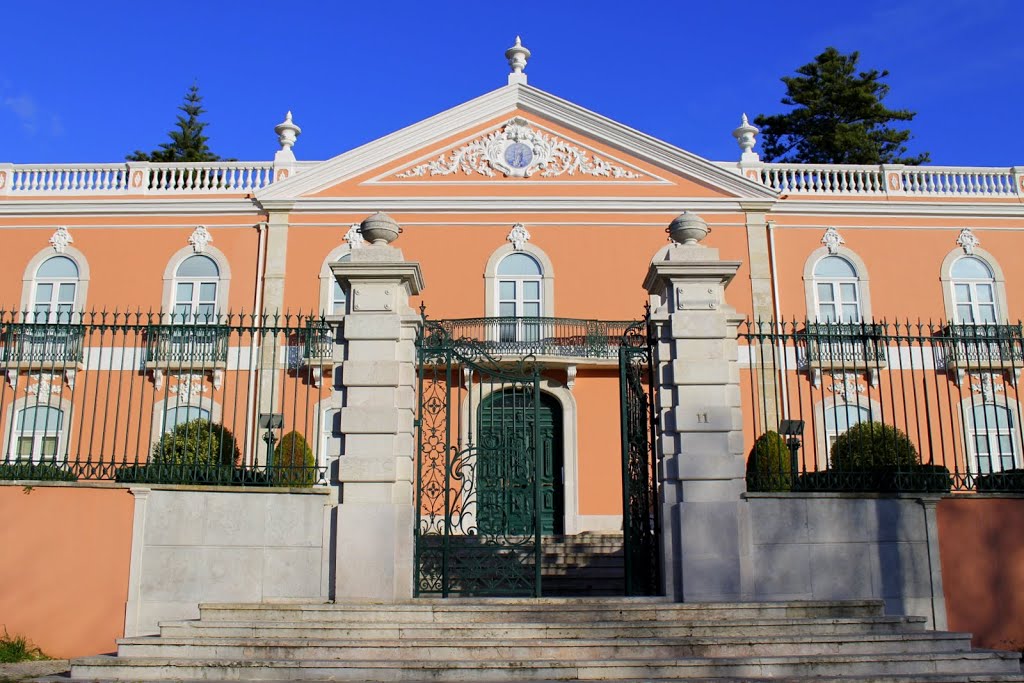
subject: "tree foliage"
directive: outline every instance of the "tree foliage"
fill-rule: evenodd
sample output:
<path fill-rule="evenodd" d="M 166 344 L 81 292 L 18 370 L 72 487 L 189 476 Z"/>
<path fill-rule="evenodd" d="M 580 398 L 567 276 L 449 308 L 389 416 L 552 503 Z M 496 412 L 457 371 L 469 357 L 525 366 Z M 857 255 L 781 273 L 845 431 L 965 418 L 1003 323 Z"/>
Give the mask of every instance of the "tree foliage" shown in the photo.
<path fill-rule="evenodd" d="M 276 486 L 307 487 L 315 484 L 316 474 L 315 460 L 312 450 L 301 433 L 293 431 L 284 435 L 275 448 L 273 481 Z"/>
<path fill-rule="evenodd" d="M 201 107 L 202 99 L 197 85 L 193 84 L 186 94 L 182 103 L 178 108 L 182 113 L 177 116 L 176 128 L 168 132 L 169 142 L 161 143 L 159 148 L 149 153 L 137 150 L 125 158 L 130 161 L 173 162 L 196 162 L 219 161 L 223 159 L 211 151 L 208 145 L 208 137 L 203 133 L 207 123 L 199 119 L 206 110 Z"/>
<path fill-rule="evenodd" d="M 231 431 L 221 425 L 202 418 L 198 418 L 187 422 L 177 424 L 170 432 L 163 434 L 159 441 L 154 445 L 150 462 L 155 465 L 168 465 L 197 466 L 207 468 L 224 466 L 232 467 L 240 460 L 240 453 L 235 439 Z"/>
<path fill-rule="evenodd" d="M 858 423 L 836 438 L 831 449 L 831 467 L 838 472 L 859 472 L 879 468 L 911 468 L 920 464 L 920 458 L 914 445 L 907 434 L 895 427 L 878 422 L 872 421 Z"/>
<path fill-rule="evenodd" d="M 783 437 L 774 431 L 767 431 L 757 439 L 748 458 L 747 467 L 747 485 L 749 491 L 787 491 L 791 489 L 792 473 L 791 453 Z"/>
<path fill-rule="evenodd" d="M 762 156 L 768 161 L 807 163 L 883 164 L 919 164 L 931 161 L 928 151 L 914 156 L 905 156 L 911 132 L 891 127 L 892 122 L 912 121 L 917 113 L 903 109 L 889 109 L 881 102 L 889 93 L 890 87 L 882 81 L 890 72 L 873 70 L 857 72 L 858 51 L 846 55 L 829 46 L 811 62 L 796 69 L 798 75 L 782 77 L 788 91 L 781 104 L 794 108 L 786 113 L 756 116 L 755 124 L 761 128 Z"/>

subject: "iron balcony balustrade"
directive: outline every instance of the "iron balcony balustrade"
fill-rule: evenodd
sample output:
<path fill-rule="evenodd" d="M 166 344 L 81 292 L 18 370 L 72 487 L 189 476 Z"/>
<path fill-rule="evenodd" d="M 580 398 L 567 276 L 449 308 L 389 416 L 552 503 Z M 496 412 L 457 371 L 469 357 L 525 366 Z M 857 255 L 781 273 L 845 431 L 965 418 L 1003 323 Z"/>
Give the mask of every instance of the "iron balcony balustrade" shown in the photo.
<path fill-rule="evenodd" d="M 808 322 L 805 329 L 807 362 L 813 367 L 824 369 L 874 366 L 878 365 L 885 367 L 886 357 L 883 325 L 860 322 L 843 323 L 837 322 Z"/>
<path fill-rule="evenodd" d="M 941 342 L 947 368 L 956 371 L 979 370 L 1004 370 L 1021 367 L 1024 362 L 1024 336 L 1022 325 L 1018 324 L 949 324 L 940 331 Z"/>
<path fill-rule="evenodd" d="M 606 321 L 587 319 L 548 317 L 482 317 L 432 321 L 457 345 L 460 339 L 472 344 L 472 348 L 482 350 L 495 357 L 533 355 L 539 357 L 573 360 L 592 360 L 616 362 L 623 335 L 633 321 Z"/>
<path fill-rule="evenodd" d="M 57 322 L 50 323 L 23 322 L 9 324 L 3 328 L 2 348 L 0 354 L 4 367 L 23 369 L 61 369 L 80 366 L 83 359 L 83 341 L 85 326 L 79 323 Z"/>
<path fill-rule="evenodd" d="M 222 324 L 207 324 L 198 321 L 167 324 L 148 325 L 146 331 L 146 368 L 162 368 L 174 370 L 208 370 L 226 367 L 227 363 L 230 333 L 230 326 Z"/>

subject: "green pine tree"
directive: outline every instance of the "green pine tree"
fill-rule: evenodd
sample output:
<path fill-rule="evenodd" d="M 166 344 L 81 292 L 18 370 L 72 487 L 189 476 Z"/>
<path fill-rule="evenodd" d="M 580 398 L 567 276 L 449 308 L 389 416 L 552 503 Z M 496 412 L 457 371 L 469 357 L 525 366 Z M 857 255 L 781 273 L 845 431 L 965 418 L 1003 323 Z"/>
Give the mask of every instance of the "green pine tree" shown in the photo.
<path fill-rule="evenodd" d="M 794 108 L 786 113 L 758 116 L 754 123 L 761 128 L 762 156 L 768 161 L 806 163 L 881 164 L 919 164 L 929 162 L 931 156 L 926 152 L 913 156 L 904 156 L 912 133 L 889 126 L 893 122 L 913 120 L 917 113 L 904 109 L 890 110 L 881 102 L 889 93 L 890 87 L 881 81 L 890 72 L 873 70 L 857 72 L 858 51 L 846 55 L 829 46 L 811 62 L 798 68 L 796 76 L 782 77 L 788 91 L 781 104 Z"/>
<path fill-rule="evenodd" d="M 209 138 L 202 133 L 207 124 L 199 118 L 206 111 L 201 107 L 202 99 L 197 85 L 193 83 L 178 110 L 184 113 L 177 116 L 176 129 L 169 131 L 170 142 L 162 143 L 159 149 L 148 153 L 138 150 L 125 157 L 130 161 L 175 162 L 196 162 L 219 161 L 223 159 L 211 151 L 207 143 Z"/>

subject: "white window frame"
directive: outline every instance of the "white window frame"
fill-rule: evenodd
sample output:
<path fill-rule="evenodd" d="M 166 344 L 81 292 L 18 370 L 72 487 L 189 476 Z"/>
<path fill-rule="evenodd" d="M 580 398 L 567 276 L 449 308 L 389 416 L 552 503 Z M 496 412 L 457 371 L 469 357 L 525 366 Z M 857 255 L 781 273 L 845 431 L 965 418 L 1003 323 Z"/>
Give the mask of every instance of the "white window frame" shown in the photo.
<path fill-rule="evenodd" d="M 345 311 L 335 312 L 334 307 L 335 302 L 334 295 L 335 291 L 334 287 L 337 282 L 330 265 L 342 260 L 346 256 L 351 257 L 352 251 L 350 245 L 342 245 L 332 250 L 323 261 L 320 271 L 319 278 L 320 285 L 319 290 L 320 311 L 321 315 L 328 319 L 333 319 L 343 317 Z"/>
<path fill-rule="evenodd" d="M 17 426 L 17 417 L 22 410 L 29 408 L 44 407 L 57 409 L 62 412 L 61 428 L 57 433 L 57 440 L 56 461 L 62 461 L 67 453 L 71 430 L 71 424 L 73 415 L 70 401 L 62 398 L 54 397 L 43 399 L 37 396 L 28 396 L 19 399 L 9 405 L 7 413 L 4 446 L 7 450 L 7 456 L 12 462 L 18 458 L 18 438 L 23 436 Z M 33 455 L 31 462 L 36 463 L 41 462 L 41 458 Z M 33 436 L 42 436 L 47 433 L 43 432 L 33 432 Z"/>
<path fill-rule="evenodd" d="M 966 471 L 973 475 L 988 474 L 989 472 L 981 473 L 976 448 L 976 437 L 979 430 L 974 418 L 974 410 L 988 405 L 1007 411 L 1012 422 L 1008 430 L 1011 441 L 1013 460 L 1010 470 L 1021 465 L 1020 418 L 1018 407 L 1013 399 L 1003 398 L 1003 401 L 997 396 L 993 398 L 973 397 L 964 400 L 961 405 L 961 417 L 964 427 L 963 438 L 965 439 L 964 450 Z M 981 425 L 982 430 L 988 435 L 990 446 L 994 436 L 998 442 L 998 435 L 1006 434 L 1005 430 L 994 429 L 990 426 Z M 1005 471 L 1000 457 L 997 462 L 993 460 L 991 473 Z"/>
<path fill-rule="evenodd" d="M 882 422 L 882 407 L 878 401 L 859 396 L 854 400 L 849 402 L 842 397 L 825 399 L 816 403 L 813 408 L 814 422 L 814 440 L 817 459 L 816 466 L 819 471 L 825 470 L 829 463 L 831 448 L 834 438 L 845 432 L 834 432 L 827 429 L 828 425 L 825 420 L 826 412 L 833 409 L 840 410 L 849 406 L 851 410 L 857 408 L 867 411 L 872 420 Z"/>
<path fill-rule="evenodd" d="M 223 416 L 221 404 L 213 399 L 212 395 L 207 393 L 200 393 L 197 398 L 190 393 L 189 400 L 183 400 L 172 394 L 161 400 L 154 402 L 151 429 L 151 446 L 157 444 L 165 433 L 165 415 L 170 409 L 185 408 L 195 408 L 209 412 L 211 422 L 222 425 L 233 432 L 240 450 L 243 449 L 244 434 L 235 433 L 232 425 L 223 425 Z M 165 388 L 164 391 L 169 392 L 169 388 Z"/>
<path fill-rule="evenodd" d="M 803 275 L 807 316 L 809 320 L 823 322 L 820 318 L 817 284 L 827 282 L 836 284 L 837 288 L 840 282 L 855 283 L 858 297 L 859 319 L 855 322 L 872 321 L 872 311 L 868 270 L 863 260 L 852 250 L 843 246 L 837 246 L 832 252 L 824 246 L 813 251 L 805 262 Z M 819 278 L 815 276 L 815 269 L 819 262 L 829 256 L 837 256 L 849 262 L 857 274 L 855 278 Z M 841 308 L 838 312 L 841 319 Z"/>
<path fill-rule="evenodd" d="M 84 310 L 87 299 L 90 276 L 90 271 L 88 263 L 83 253 L 69 245 L 61 253 L 52 248 L 48 248 L 39 252 L 29 261 L 23 274 L 21 304 L 22 311 L 30 313 L 34 311 L 36 296 L 37 273 L 41 265 L 52 257 L 59 256 L 67 257 L 75 263 L 78 269 L 78 276 L 76 280 L 75 302 L 73 310 L 78 313 Z"/>
<path fill-rule="evenodd" d="M 554 317 L 554 269 L 551 261 L 545 252 L 532 244 L 526 243 L 517 251 L 512 244 L 503 245 L 492 253 L 486 265 L 484 274 L 485 284 L 485 297 L 484 308 L 486 317 L 499 317 L 499 293 L 497 269 L 500 262 L 508 255 L 518 251 L 534 258 L 539 264 L 541 271 L 540 281 L 541 285 L 541 317 Z"/>
<path fill-rule="evenodd" d="M 215 311 L 215 317 L 219 316 L 222 312 L 228 309 L 230 292 L 231 270 L 227 259 L 221 251 L 211 245 L 206 245 L 202 252 L 197 252 L 194 247 L 190 246 L 179 250 L 169 259 L 163 275 L 163 285 L 162 308 L 165 323 L 180 322 L 175 320 L 173 316 L 176 297 L 176 287 L 178 281 L 198 281 L 202 278 L 177 278 L 177 271 L 180 265 L 189 257 L 199 255 L 211 258 L 217 265 L 219 272 L 217 283 L 217 299 Z"/>
<path fill-rule="evenodd" d="M 944 307 L 947 320 L 954 324 L 971 324 L 961 322 L 957 312 L 955 292 L 955 285 L 959 282 L 982 282 L 978 280 L 965 281 L 955 280 L 952 276 L 952 269 L 955 263 L 962 258 L 974 257 L 984 262 L 992 273 L 996 311 L 996 322 L 991 324 L 1006 324 L 1008 312 L 1004 273 L 998 263 L 992 255 L 979 247 L 974 247 L 971 254 L 967 254 L 963 249 L 958 247 L 947 254 L 940 267 L 940 281 L 942 289 Z"/>

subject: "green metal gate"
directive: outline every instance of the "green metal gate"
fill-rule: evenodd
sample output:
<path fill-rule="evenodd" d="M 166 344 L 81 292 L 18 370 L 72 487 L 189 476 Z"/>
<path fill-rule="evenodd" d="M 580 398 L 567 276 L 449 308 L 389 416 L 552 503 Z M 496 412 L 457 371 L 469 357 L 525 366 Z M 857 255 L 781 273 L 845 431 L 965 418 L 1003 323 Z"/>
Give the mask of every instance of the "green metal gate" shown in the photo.
<path fill-rule="evenodd" d="M 488 354 L 485 341 L 454 338 L 439 325 L 425 320 L 417 340 L 418 389 L 415 554 L 415 590 L 417 595 L 534 596 L 541 595 L 541 511 L 545 508 L 543 458 L 537 456 L 542 442 L 540 371 L 532 356 L 499 359 Z"/>
<path fill-rule="evenodd" d="M 655 381 L 653 328 L 648 315 L 644 320 L 633 324 L 626 330 L 619 349 L 621 429 L 623 496 L 623 523 L 625 578 L 626 595 L 656 595 L 660 592 L 659 524 L 657 478 L 657 421 L 654 398 Z"/>

